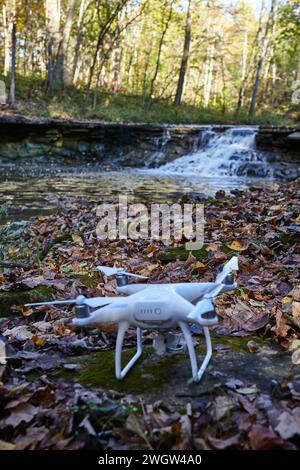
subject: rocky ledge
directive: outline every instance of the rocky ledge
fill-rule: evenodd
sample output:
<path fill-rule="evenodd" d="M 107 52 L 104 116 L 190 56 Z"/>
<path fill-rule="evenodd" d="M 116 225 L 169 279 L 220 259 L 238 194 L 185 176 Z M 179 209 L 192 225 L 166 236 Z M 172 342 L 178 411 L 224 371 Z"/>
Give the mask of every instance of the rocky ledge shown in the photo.
<path fill-rule="evenodd" d="M 267 149 L 274 148 L 282 148 L 287 150 L 291 150 L 300 153 L 300 129 L 296 127 L 260 127 L 256 135 L 256 144 L 258 147 Z"/>
<path fill-rule="evenodd" d="M 50 118 L 30 118 L 19 115 L 0 114 L 0 157 L 2 161 L 20 158 L 49 157 L 58 157 L 68 159 L 72 159 L 84 157 L 107 163 L 114 161 L 126 166 L 145 166 L 154 167 L 172 160 L 182 155 L 196 150 L 201 144 L 205 131 L 209 130 L 223 132 L 232 127 L 231 125 L 177 125 L 138 123 L 127 123 L 81 120 L 62 120 Z M 295 154 L 299 154 L 299 131 L 295 128 L 260 127 L 256 136 L 256 143 L 258 147 L 267 148 L 279 147 Z"/>

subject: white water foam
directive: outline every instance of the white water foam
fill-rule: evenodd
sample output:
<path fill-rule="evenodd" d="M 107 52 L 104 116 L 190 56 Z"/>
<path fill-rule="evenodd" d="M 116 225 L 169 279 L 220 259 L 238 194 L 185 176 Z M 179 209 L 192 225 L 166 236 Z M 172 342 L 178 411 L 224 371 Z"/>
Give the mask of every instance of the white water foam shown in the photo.
<path fill-rule="evenodd" d="M 159 167 L 156 171 L 160 173 L 183 175 L 189 175 L 206 177 L 227 176 L 249 176 L 272 177 L 272 169 L 268 163 L 264 154 L 256 149 L 255 144 L 255 140 L 256 128 L 237 127 L 228 129 L 224 132 L 218 132 L 211 129 L 204 132 L 201 139 L 200 149 L 196 152 L 182 156 L 173 161 Z"/>

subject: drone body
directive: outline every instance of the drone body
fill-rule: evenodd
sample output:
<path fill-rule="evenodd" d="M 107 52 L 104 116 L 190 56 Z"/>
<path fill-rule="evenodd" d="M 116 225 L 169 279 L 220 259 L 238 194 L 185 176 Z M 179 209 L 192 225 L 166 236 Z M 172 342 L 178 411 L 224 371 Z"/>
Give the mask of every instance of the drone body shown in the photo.
<path fill-rule="evenodd" d="M 161 336 L 165 335 L 165 343 L 168 330 L 179 326 L 185 339 L 190 358 L 193 379 L 196 383 L 200 381 L 212 355 L 211 341 L 208 327 L 214 325 L 218 321 L 212 299 L 218 295 L 236 288 L 233 272 L 238 270 L 237 258 L 233 257 L 224 267 L 215 282 L 199 283 L 151 284 L 128 284 L 128 276 L 143 277 L 138 275 L 129 274 L 122 268 L 117 269 L 100 266 L 96 268 L 106 275 L 116 275 L 119 292 L 128 296 L 126 297 L 102 297 L 89 299 L 79 295 L 75 301 L 63 301 L 33 304 L 33 306 L 51 304 L 76 303 L 75 310 L 76 317 L 73 321 L 74 325 L 81 327 L 100 326 L 104 323 L 118 323 L 118 332 L 116 344 L 115 364 L 116 378 L 122 379 L 142 354 L 142 329 L 149 329 L 158 331 Z M 206 355 L 200 369 L 198 369 L 196 355 L 190 328 L 190 323 L 196 323 L 202 326 L 205 337 L 207 349 Z M 125 367 L 121 368 L 122 351 L 124 336 L 129 327 L 135 327 L 137 334 L 137 352 Z"/>

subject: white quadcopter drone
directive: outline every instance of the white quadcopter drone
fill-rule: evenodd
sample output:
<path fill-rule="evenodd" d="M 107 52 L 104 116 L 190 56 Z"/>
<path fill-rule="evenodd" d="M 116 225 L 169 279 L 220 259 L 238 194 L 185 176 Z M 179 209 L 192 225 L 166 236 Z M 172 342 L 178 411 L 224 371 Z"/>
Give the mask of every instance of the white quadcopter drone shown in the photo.
<path fill-rule="evenodd" d="M 75 300 L 56 301 L 26 304 L 26 306 L 33 306 L 75 304 L 75 313 L 76 317 L 73 321 L 74 325 L 81 327 L 99 326 L 104 323 L 118 323 L 118 330 L 115 355 L 115 371 L 117 379 L 123 379 L 142 354 L 142 329 L 149 329 L 158 331 L 158 335 L 154 341 L 154 348 L 159 355 L 167 351 L 174 352 L 181 350 L 183 346 L 179 344 L 178 336 L 167 331 L 179 326 L 184 336 L 190 358 L 193 380 L 199 383 L 212 356 L 212 348 L 209 327 L 218 323 L 213 298 L 225 292 L 235 289 L 237 285 L 234 280 L 234 271 L 238 270 L 238 257 L 232 257 L 217 277 L 215 282 L 160 284 L 136 284 L 128 282 L 128 277 L 132 277 L 145 279 L 147 277 L 126 272 L 124 268 L 115 268 L 100 266 L 95 268 L 107 276 L 116 275 L 118 291 L 129 296 L 127 297 L 103 297 L 87 298 L 80 294 Z M 199 370 L 189 323 L 201 325 L 203 327 L 206 343 L 206 355 Z M 137 352 L 123 369 L 121 365 L 123 341 L 126 332 L 130 326 L 136 327 L 137 341 Z"/>

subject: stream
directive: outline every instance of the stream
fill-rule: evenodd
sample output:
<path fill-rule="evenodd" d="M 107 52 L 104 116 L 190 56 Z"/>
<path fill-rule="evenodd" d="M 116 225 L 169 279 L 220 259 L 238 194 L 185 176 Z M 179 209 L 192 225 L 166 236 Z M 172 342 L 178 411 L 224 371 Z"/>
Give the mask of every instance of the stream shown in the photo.
<path fill-rule="evenodd" d="M 164 144 L 150 157 L 151 163 L 141 168 L 121 167 L 121 158 L 113 159 L 110 165 L 94 159 L 82 158 L 75 160 L 60 158 L 47 158 L 39 157 L 9 160 L 0 161 L 0 187 L 1 203 L 7 203 L 9 218 L 13 220 L 25 220 L 35 215 L 52 213 L 58 207 L 57 200 L 60 196 L 73 196 L 98 201 L 111 201 L 120 194 L 128 194 L 133 202 L 174 202 L 185 193 L 196 192 L 211 196 L 218 190 L 223 189 L 229 191 L 235 188 L 246 188 L 252 186 L 263 186 L 271 187 L 275 184 L 278 173 L 283 168 L 285 172 L 289 170 L 288 164 L 281 161 L 279 153 L 273 159 L 271 153 L 259 151 L 255 146 L 256 127 L 232 127 L 223 132 L 215 132 L 209 129 L 204 132 L 199 142 L 199 148 L 194 152 L 177 158 L 165 164 L 160 164 L 164 150 Z"/>

